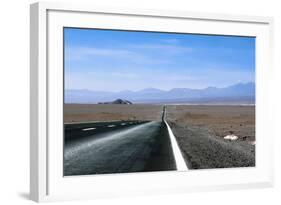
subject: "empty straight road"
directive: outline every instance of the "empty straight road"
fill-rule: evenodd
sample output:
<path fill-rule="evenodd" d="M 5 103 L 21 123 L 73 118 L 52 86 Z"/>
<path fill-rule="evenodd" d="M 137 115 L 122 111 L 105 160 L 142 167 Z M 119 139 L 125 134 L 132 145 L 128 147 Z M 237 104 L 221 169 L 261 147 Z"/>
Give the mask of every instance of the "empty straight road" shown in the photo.
<path fill-rule="evenodd" d="M 154 171 L 177 170 L 176 163 L 167 126 L 164 121 L 144 121 L 118 121 L 114 122 L 103 122 L 91 123 L 69 124 L 65 125 L 64 163 L 64 176 L 115 173 L 139 172 Z M 163 116 L 165 111 L 163 109 Z"/>

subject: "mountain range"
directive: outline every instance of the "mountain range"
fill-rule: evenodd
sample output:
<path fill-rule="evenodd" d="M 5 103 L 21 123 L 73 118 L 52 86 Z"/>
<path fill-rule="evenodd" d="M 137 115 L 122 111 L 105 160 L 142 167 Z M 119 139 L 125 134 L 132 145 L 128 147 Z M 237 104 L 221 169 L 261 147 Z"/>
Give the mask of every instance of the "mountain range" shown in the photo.
<path fill-rule="evenodd" d="M 224 103 L 239 104 L 243 103 L 248 104 L 255 104 L 255 83 L 250 82 L 248 83 L 240 83 L 226 87 L 221 88 L 213 87 L 209 87 L 202 89 L 180 88 L 174 88 L 168 91 L 154 88 L 147 88 L 142 90 L 136 91 L 125 90 L 118 92 L 111 92 L 95 91 L 84 89 L 65 89 L 65 103 L 94 103 L 112 101 L 119 98 L 128 100 L 134 103 Z"/>

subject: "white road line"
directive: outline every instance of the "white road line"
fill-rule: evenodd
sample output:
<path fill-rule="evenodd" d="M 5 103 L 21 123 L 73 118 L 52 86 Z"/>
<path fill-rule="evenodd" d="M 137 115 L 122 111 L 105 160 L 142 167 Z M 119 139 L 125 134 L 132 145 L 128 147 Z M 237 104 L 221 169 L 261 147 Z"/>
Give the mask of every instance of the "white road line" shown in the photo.
<path fill-rule="evenodd" d="M 125 123 L 120 124 L 123 126 L 127 124 Z"/>
<path fill-rule="evenodd" d="M 186 164 L 179 147 L 177 143 L 176 139 L 170 127 L 166 121 L 164 120 L 165 124 L 166 122 L 167 127 L 171 142 L 172 148 L 176 163 L 177 170 L 180 171 L 187 171 L 188 169 Z"/>
<path fill-rule="evenodd" d="M 106 127 L 115 127 L 117 125 L 109 125 Z"/>
<path fill-rule="evenodd" d="M 81 122 L 68 122 L 64 123 L 64 125 L 68 125 L 83 124 L 89 124 L 94 123 L 105 122 L 103 121 L 90 121 L 84 122 L 85 121 Z M 119 120 L 113 120 L 110 122 L 119 122 Z"/>
<path fill-rule="evenodd" d="M 87 128 L 81 130 L 84 131 L 95 130 L 97 128 L 92 127 L 94 128 Z"/>

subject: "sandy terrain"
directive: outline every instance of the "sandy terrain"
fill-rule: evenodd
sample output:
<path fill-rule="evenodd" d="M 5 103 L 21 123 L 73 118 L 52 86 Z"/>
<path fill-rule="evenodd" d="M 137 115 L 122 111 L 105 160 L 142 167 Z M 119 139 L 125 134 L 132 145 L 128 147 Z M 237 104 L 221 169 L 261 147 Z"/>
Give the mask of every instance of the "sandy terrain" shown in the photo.
<path fill-rule="evenodd" d="M 251 167 L 255 166 L 255 146 L 251 144 L 255 139 L 255 106 L 231 106 L 185 105 L 170 105 L 166 107 L 167 113 L 167 119 L 181 149 L 184 158 L 187 164 L 190 169 L 228 168 L 235 167 Z M 224 139 L 225 136 L 231 134 L 239 137 L 238 139 L 233 141 Z"/>
<path fill-rule="evenodd" d="M 232 134 L 238 136 L 238 140 L 251 142 L 255 141 L 255 106 L 232 106 L 188 105 L 166 105 L 167 119 L 168 120 L 182 127 L 191 126 L 208 128 L 210 134 L 223 138 L 227 135 Z M 141 104 L 130 105 L 94 104 L 64 104 L 64 122 L 76 122 L 99 121 L 126 120 L 161 120 L 162 111 L 163 105 L 139 105 Z"/>
<path fill-rule="evenodd" d="M 255 166 L 255 146 L 251 144 L 255 139 L 255 106 L 229 106 L 191 105 L 166 105 L 166 119 L 170 126 L 176 138 L 189 169 L 196 169 L 236 167 L 250 167 Z M 102 104 L 98 105 L 94 104 L 66 104 L 64 108 L 64 122 L 71 122 L 105 121 L 122 120 L 150 120 L 161 121 L 163 105 L 122 105 Z M 230 134 L 238 136 L 238 140 L 232 141 L 223 139 L 225 136 Z"/>
<path fill-rule="evenodd" d="M 190 126 L 201 127 L 205 127 L 209 129 L 210 134 L 223 138 L 227 135 L 232 134 L 238 136 L 238 140 L 243 141 L 248 141 L 250 142 L 255 141 L 255 106 L 219 106 L 197 105 L 168 105 L 167 108 L 167 119 L 181 127 Z"/>
<path fill-rule="evenodd" d="M 163 106 L 159 105 L 123 105 L 101 104 L 64 104 L 64 123 L 71 122 L 76 122 L 99 121 L 103 121 L 124 120 L 153 120 L 160 121 L 162 113 Z"/>

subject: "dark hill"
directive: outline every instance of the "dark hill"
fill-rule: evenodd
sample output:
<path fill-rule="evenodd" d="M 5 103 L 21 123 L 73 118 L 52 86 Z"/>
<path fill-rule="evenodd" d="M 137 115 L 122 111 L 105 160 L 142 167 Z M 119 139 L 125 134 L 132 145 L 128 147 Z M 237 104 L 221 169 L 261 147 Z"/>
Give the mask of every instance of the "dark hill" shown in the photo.
<path fill-rule="evenodd" d="M 131 104 L 133 103 L 127 100 L 119 99 L 117 99 L 111 102 L 100 102 L 97 104 Z"/>

